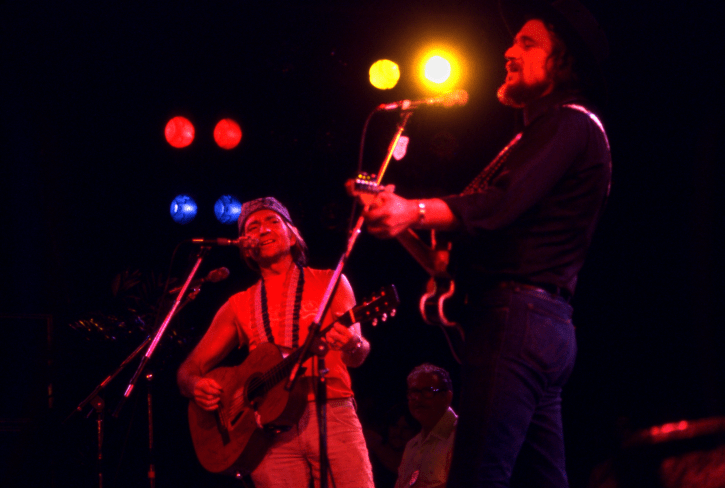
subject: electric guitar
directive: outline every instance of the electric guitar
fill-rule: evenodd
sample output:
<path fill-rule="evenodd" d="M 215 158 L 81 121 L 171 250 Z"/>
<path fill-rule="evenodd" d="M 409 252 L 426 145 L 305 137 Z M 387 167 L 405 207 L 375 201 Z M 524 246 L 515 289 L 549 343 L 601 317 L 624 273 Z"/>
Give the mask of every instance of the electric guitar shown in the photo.
<path fill-rule="evenodd" d="M 426 289 L 419 302 L 419 310 L 423 319 L 427 324 L 440 326 L 444 333 L 454 358 L 460 363 L 458 355 L 460 344 L 464 338 L 464 332 L 460 325 L 448 317 L 445 310 L 455 293 L 455 281 L 447 269 L 452 246 L 450 242 L 442 243 L 437 241 L 435 231 L 431 230 L 430 245 L 427 244 L 410 228 L 395 237 L 408 252 L 430 276 L 426 285 Z M 348 194 L 359 199 L 363 205 L 369 205 L 378 193 L 385 191 L 384 187 L 377 185 L 371 175 L 361 174 L 355 179 L 347 180 L 346 187 Z M 447 333 L 445 328 L 454 328 L 458 334 L 452 337 Z"/>
<path fill-rule="evenodd" d="M 273 343 L 263 343 L 258 345 L 240 365 L 228 367 L 219 367 L 209 372 L 206 376 L 215 380 L 223 387 L 218 409 L 210 412 L 203 409 L 191 400 L 188 411 L 191 435 L 197 457 L 204 468 L 213 473 L 244 474 L 251 472 L 262 459 L 273 439 L 274 434 L 292 427 L 299 419 L 307 403 L 307 391 L 297 383 L 290 393 L 283 386 L 302 353 L 301 347 L 284 357 L 281 350 Z M 384 320 L 394 313 L 399 301 L 394 285 L 388 285 L 370 299 L 346 312 L 334 321 L 348 327 L 357 322 Z M 331 328 L 332 324 L 321 331 L 320 337 Z"/>

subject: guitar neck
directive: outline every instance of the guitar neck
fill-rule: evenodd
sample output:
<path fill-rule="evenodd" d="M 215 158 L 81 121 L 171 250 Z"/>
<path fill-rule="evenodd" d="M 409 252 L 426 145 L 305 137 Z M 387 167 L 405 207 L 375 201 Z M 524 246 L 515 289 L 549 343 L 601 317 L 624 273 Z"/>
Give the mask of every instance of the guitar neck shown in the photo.
<path fill-rule="evenodd" d="M 278 383 L 284 379 L 289 377 L 293 367 L 298 361 L 303 351 L 302 346 L 292 352 L 274 367 L 262 376 L 264 394 Z M 356 322 L 354 315 L 353 310 L 348 310 L 336 320 L 336 323 L 340 323 L 345 326 L 349 327 Z M 333 327 L 334 323 L 322 329 L 319 334 L 322 337 Z M 312 355 L 308 351 L 308 356 Z"/>
<path fill-rule="evenodd" d="M 408 228 L 405 232 L 399 234 L 395 237 L 427 273 L 433 277 L 450 279 L 450 276 L 446 270 L 447 266 L 448 250 L 431 249 L 434 247 L 435 236 L 434 231 L 431 231 L 432 241 L 432 246 L 427 246 L 412 229 Z M 346 181 L 346 188 L 349 194 L 356 197 L 366 206 L 371 204 L 376 195 L 384 191 L 384 188 L 377 184 L 371 176 L 362 174 L 356 179 Z"/>
<path fill-rule="evenodd" d="M 387 285 L 377 295 L 340 315 L 336 321 L 319 331 L 318 336 L 322 337 L 333 327 L 334 323 L 339 323 L 349 328 L 353 323 L 371 321 L 381 317 L 385 318 L 387 313 L 392 312 L 399 303 L 397 292 L 393 285 Z M 265 394 L 281 381 L 290 376 L 293 366 L 298 363 L 304 348 L 300 347 L 292 352 L 275 366 L 261 376 L 254 389 L 253 396 Z M 307 357 L 311 355 L 308 349 Z"/>
<path fill-rule="evenodd" d="M 420 239 L 420 238 L 412 229 L 408 228 L 405 232 L 399 234 L 395 237 L 409 253 L 428 274 L 434 277 L 440 277 L 450 279 L 450 275 L 447 271 L 447 250 L 441 250 L 433 249 Z M 440 255 L 439 253 L 445 253 L 445 256 Z"/>

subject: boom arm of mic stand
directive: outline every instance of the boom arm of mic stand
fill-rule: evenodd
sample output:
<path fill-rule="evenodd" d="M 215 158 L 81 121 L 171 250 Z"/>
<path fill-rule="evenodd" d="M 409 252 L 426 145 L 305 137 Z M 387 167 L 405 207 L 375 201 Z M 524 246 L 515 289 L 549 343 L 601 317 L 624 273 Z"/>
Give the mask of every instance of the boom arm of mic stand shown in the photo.
<path fill-rule="evenodd" d="M 75 408 L 66 418 L 62 423 L 66 423 L 74 414 L 82 411 L 85 406 L 91 402 L 94 398 L 98 396 L 103 389 L 142 351 L 151 340 L 151 336 L 149 336 L 109 375 Z"/>
<path fill-rule="evenodd" d="M 330 306 L 332 297 L 339 283 L 343 268 L 353 248 L 355 242 L 360 233 L 364 220 L 361 215 L 349 236 L 347 248 L 341 257 L 328 285 L 315 318 L 308 334 L 307 339 L 302 347 L 303 349 L 291 371 L 290 375 L 284 387 L 288 391 L 292 390 L 302 370 L 301 365 L 306 360 L 309 350 L 320 330 L 322 320 Z M 326 384 L 324 362 L 324 355 L 319 355 L 318 360 L 318 385 L 316 397 L 317 404 L 318 426 L 320 438 L 319 450 L 320 466 L 320 488 L 327 488 L 327 471 L 329 467 L 329 461 L 327 457 L 326 402 Z M 388 153 L 377 178 L 377 185 L 381 181 L 394 150 L 409 118 L 412 114 L 411 110 L 402 113 L 402 120 L 388 150 Z"/>
<path fill-rule="evenodd" d="M 145 368 L 165 331 L 170 322 L 180 307 L 181 301 L 190 285 L 202 262 L 210 247 L 206 246 L 202 246 L 199 251 L 196 261 L 190 273 L 165 319 L 157 331 L 152 341 L 140 363 L 125 392 L 123 397 L 113 414 L 116 419 L 122 407 L 131 394 L 136 383 Z"/>
<path fill-rule="evenodd" d="M 346 263 L 364 224 L 364 218 L 359 216 L 355 226 L 350 233 L 346 250 L 341 257 L 328 285 L 315 318 L 309 332 L 308 337 L 302 347 L 304 351 L 299 356 L 291 371 L 290 375 L 285 385 L 285 390 L 291 391 L 301 370 L 302 363 L 306 360 L 308 352 L 314 339 L 317 335 L 320 329 L 323 317 L 330 307 L 332 296 L 339 283 L 343 268 Z M 398 142 L 413 111 L 404 111 L 401 115 L 401 120 L 390 146 L 388 152 L 379 172 L 376 183 L 379 185 L 383 177 Z"/>

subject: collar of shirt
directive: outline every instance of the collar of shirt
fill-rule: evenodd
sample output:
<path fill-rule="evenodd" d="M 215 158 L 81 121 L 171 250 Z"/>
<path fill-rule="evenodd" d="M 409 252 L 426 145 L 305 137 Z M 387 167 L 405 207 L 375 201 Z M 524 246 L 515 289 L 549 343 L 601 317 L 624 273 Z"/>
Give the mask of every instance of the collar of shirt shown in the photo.
<path fill-rule="evenodd" d="M 424 442 L 432 437 L 435 437 L 441 439 L 447 439 L 454 432 L 457 421 L 457 416 L 450 406 L 448 409 L 431 431 L 424 439 L 422 436 L 422 432 L 418 434 L 416 445 Z"/>

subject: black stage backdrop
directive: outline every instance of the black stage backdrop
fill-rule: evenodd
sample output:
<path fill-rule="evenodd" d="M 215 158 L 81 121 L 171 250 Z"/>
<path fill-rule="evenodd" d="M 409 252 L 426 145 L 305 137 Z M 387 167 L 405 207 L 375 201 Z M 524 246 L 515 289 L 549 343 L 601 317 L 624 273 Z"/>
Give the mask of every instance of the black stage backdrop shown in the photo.
<path fill-rule="evenodd" d="M 165 278 L 183 279 L 197 249 L 181 242 L 192 237 L 235 237 L 235 228 L 217 223 L 211 208 L 220 194 L 235 194 L 241 201 L 273 194 L 288 205 L 311 249 L 313 267 L 334 267 L 344 249 L 351 204 L 342 184 L 356 173 L 365 117 L 380 103 L 423 95 L 406 79 L 388 93 L 373 89 L 366 80 L 370 63 L 384 56 L 405 64 L 424 41 L 440 38 L 464 47 L 469 62 L 468 105 L 451 109 L 424 108 L 411 117 L 409 156 L 392 164 L 387 179 L 404 194 L 433 196 L 456 191 L 508 140 L 516 117 L 494 99 L 504 71 L 502 54 L 509 42 L 494 1 L 304 2 L 5 2 L 0 5 L 2 29 L 2 232 L 1 334 L 3 383 L 0 440 L 3 486 L 97 486 L 100 468 L 106 486 L 144 486 L 153 461 L 159 486 L 224 486 L 232 481 L 205 473 L 195 459 L 186 424 L 186 402 L 176 390 L 174 372 L 226 297 L 254 281 L 231 248 L 213 249 L 199 273 L 226 265 L 231 278 L 204 286 L 198 298 L 181 311 L 151 362 L 152 380 L 142 379 L 116 418 L 112 416 L 138 360 L 119 374 L 100 395 L 106 408 L 73 410 L 140 344 L 169 305 L 159 300 Z M 593 470 L 621 457 L 620 444 L 637 430 L 682 420 L 709 419 L 724 415 L 722 297 L 723 290 L 722 145 L 722 42 L 717 31 L 723 8 L 645 1 L 586 2 L 609 33 L 612 54 L 608 68 L 610 103 L 603 117 L 614 155 L 612 195 L 574 299 L 579 345 L 578 365 L 563 400 L 572 487 L 586 487 Z M 456 382 L 459 373 L 440 330 L 423 324 L 415 308 L 427 276 L 395 242 L 379 241 L 362 234 L 345 269 L 359 300 L 390 282 L 397 286 L 403 303 L 395 319 L 363 330 L 372 344 L 372 355 L 353 377 L 362 420 L 373 426 L 383 411 L 402 399 L 407 371 L 427 360 L 449 368 Z M 366 141 L 363 169 L 376 172 L 399 117 L 394 112 L 373 117 Z M 163 126 L 173 115 L 185 115 L 197 125 L 197 139 L 188 149 L 172 149 L 163 140 Z M 240 147 L 227 152 L 215 146 L 209 134 L 221 117 L 235 117 L 245 133 Z M 200 206 L 196 219 L 183 227 L 170 220 L 169 205 L 179 192 L 192 195 Z M 154 457 L 150 460 L 147 392 L 153 392 Z M 103 416 L 103 462 L 98 465 L 98 421 Z"/>

